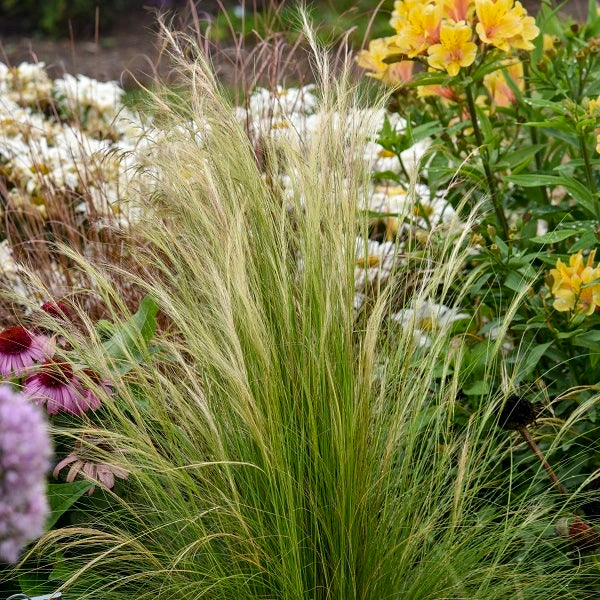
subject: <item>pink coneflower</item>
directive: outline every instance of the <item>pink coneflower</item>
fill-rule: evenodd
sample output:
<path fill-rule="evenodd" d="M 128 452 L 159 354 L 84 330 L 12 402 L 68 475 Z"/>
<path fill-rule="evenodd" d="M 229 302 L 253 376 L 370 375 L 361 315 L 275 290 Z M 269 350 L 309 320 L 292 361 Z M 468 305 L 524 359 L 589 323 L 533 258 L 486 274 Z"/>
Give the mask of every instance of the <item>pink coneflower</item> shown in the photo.
<path fill-rule="evenodd" d="M 41 305 L 40 309 L 52 317 L 65 320 L 72 320 L 72 315 L 70 310 L 63 302 L 56 300 L 50 300 Z"/>
<path fill-rule="evenodd" d="M 44 360 L 52 357 L 54 353 L 54 346 L 52 341 L 45 336 L 32 334 L 24 328 L 20 326 L 12 326 L 0 332 L 0 375 L 7 377 L 13 374 L 16 376 L 21 375 L 26 368 L 32 366 L 38 361 Z"/>
<path fill-rule="evenodd" d="M 50 300 L 41 305 L 40 310 L 53 320 L 57 324 L 65 326 L 66 325 L 73 322 L 73 314 L 68 306 L 60 300 Z M 51 335 L 54 333 L 53 329 L 49 329 L 42 324 L 36 324 L 35 331 L 41 334 Z M 38 315 L 37 320 L 42 321 L 41 315 Z M 46 322 L 50 322 L 47 318 Z"/>
<path fill-rule="evenodd" d="M 95 410 L 101 406 L 101 402 L 97 396 L 82 389 L 81 383 L 75 374 L 70 363 L 51 360 L 40 366 L 38 372 L 26 379 L 24 389 L 24 393 L 32 400 L 38 404 L 45 404 L 48 414 L 56 414 L 61 411 L 80 416 L 88 410 Z"/>
<path fill-rule="evenodd" d="M 102 389 L 104 393 L 109 396 L 113 396 L 113 384 L 111 380 L 102 378 L 99 373 L 98 373 L 92 369 L 87 368 L 82 370 L 82 374 L 86 376 L 95 388 Z M 88 387 L 85 378 L 81 383 L 81 391 L 91 404 L 96 401 L 99 402 L 93 390 Z"/>
<path fill-rule="evenodd" d="M 83 435 L 71 453 L 57 464 L 53 472 L 54 478 L 58 478 L 60 471 L 70 465 L 66 478 L 67 483 L 73 482 L 78 475 L 82 476 L 100 484 L 106 488 L 111 489 L 115 483 L 115 478 L 126 479 L 129 473 L 126 469 L 115 465 L 99 461 L 97 449 L 113 456 L 117 460 L 122 457 L 122 451 L 113 447 L 110 442 L 99 437 L 91 435 Z M 87 493 L 91 495 L 96 488 L 92 487 Z"/>

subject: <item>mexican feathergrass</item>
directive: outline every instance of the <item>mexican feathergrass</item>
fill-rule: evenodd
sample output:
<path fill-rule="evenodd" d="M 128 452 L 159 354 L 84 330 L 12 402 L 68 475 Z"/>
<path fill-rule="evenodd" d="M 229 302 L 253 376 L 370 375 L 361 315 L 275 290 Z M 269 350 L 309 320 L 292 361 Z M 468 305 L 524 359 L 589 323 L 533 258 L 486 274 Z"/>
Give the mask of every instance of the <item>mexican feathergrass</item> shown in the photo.
<path fill-rule="evenodd" d="M 51 531 L 33 552 L 60 558 L 67 576 L 63 588 L 68 598 L 273 600 L 478 599 L 585 598 L 581 564 L 572 564 L 550 533 L 555 517 L 551 485 L 516 488 L 510 471 L 511 439 L 493 427 L 503 392 L 495 389 L 477 410 L 457 421 L 462 341 L 444 327 L 432 332 L 430 348 L 418 348 L 412 326 L 390 323 L 391 300 L 415 307 L 429 299 L 459 306 L 461 298 L 451 286 L 465 259 L 461 235 L 425 243 L 418 257 L 407 260 L 387 287 L 375 291 L 367 310 L 354 313 L 355 238 L 367 234 L 368 220 L 357 208 L 359 194 L 369 179 L 357 160 L 366 136 L 375 134 L 373 112 L 357 120 L 360 96 L 351 82 L 349 60 L 334 77 L 326 54 L 314 53 L 323 118 L 311 140 L 298 143 L 285 136 L 263 145 L 259 158 L 202 55 L 185 67 L 190 97 L 175 106 L 158 97 L 156 106 L 171 133 L 155 147 L 156 194 L 149 200 L 139 234 L 145 243 L 138 253 L 139 268 L 131 280 L 156 300 L 165 319 L 154 340 L 159 349 L 115 381 L 115 397 L 105 399 L 102 434 L 121 450 L 121 465 L 131 473 L 122 493 L 90 513 L 85 523 Z M 109 269 L 79 260 L 116 316 L 125 310 Z M 88 336 L 65 331 L 72 345 L 107 374 L 114 367 Z M 284 198 L 277 175 L 288 171 L 297 194 Z M 501 337 L 488 358 L 489 369 L 497 368 L 501 357 Z"/>

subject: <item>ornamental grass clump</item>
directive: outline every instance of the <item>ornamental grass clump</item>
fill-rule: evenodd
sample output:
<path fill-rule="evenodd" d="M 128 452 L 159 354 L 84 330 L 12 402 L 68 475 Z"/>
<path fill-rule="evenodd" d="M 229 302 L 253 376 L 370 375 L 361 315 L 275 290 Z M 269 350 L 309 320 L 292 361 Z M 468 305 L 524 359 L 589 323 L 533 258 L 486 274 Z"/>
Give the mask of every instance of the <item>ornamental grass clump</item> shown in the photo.
<path fill-rule="evenodd" d="M 101 372 L 114 373 L 112 397 L 104 399 L 102 422 L 90 434 L 120 450 L 119 468 L 128 476 L 119 495 L 105 489 L 102 503 L 86 505 L 76 521 L 47 533 L 36 555 L 62 577 L 55 585 L 71 597 L 146 600 L 182 598 L 316 600 L 483 598 L 564 599 L 564 589 L 582 599 L 590 568 L 565 561 L 564 541 L 552 532 L 557 516 L 553 493 L 532 485 L 519 486 L 509 467 L 510 441 L 495 432 L 494 396 L 476 408 L 457 401 L 463 382 L 464 298 L 450 287 L 465 265 L 468 225 L 440 239 L 431 234 L 398 255 L 398 237 L 392 238 L 396 268 L 386 269 L 386 282 L 366 275 L 358 303 L 356 239 L 362 239 L 363 269 L 375 268 L 368 251 L 369 217 L 361 207 L 362 192 L 369 182 L 363 159 L 365 142 L 376 133 L 377 112 L 361 107 L 361 96 L 346 78 L 349 59 L 341 76 L 332 77 L 327 58 L 317 51 L 315 59 L 319 121 L 308 140 L 285 135 L 263 138 L 261 160 L 201 54 L 193 64 L 181 64 L 190 89 L 186 102 L 160 104 L 169 133 L 156 149 L 157 193 L 148 199 L 139 233 L 146 242 L 137 255 L 145 277 L 130 276 L 133 283 L 148 292 L 161 311 L 164 326 L 156 332 L 154 349 L 131 343 L 131 327 L 110 345 L 116 353 L 64 331 L 65 338 Z M 115 317 L 123 310 L 119 289 L 111 283 L 111 273 L 78 259 Z M 500 335 L 486 355 L 486 372 L 492 373 L 503 354 Z M 280 182 L 283 175 L 290 179 L 292 193 Z M 176 44 L 178 56 L 190 55 Z"/>

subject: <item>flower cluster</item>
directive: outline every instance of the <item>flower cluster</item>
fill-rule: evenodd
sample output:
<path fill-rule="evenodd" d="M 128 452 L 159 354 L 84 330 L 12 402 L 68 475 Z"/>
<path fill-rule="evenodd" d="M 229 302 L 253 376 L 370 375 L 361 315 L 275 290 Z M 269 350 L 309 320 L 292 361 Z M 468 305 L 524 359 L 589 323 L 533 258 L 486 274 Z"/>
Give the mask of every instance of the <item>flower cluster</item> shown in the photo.
<path fill-rule="evenodd" d="M 49 207 L 59 198 L 83 216 L 90 214 L 103 215 L 129 222 L 139 217 L 134 205 L 138 194 L 150 188 L 150 178 L 144 179 L 139 168 L 144 162 L 148 140 L 144 134 L 153 129 L 151 123 L 147 123 L 123 105 L 123 91 L 115 82 L 101 83 L 81 75 L 76 78 L 70 75 L 53 81 L 48 77 L 43 63 L 33 64 L 23 63 L 17 67 L 9 68 L 0 63 L 0 176 L 6 189 L 6 203 L 12 212 L 25 211 L 50 218 Z"/>
<path fill-rule="evenodd" d="M 357 58 L 359 65 L 370 71 L 372 76 L 382 80 L 386 84 L 400 87 L 405 83 L 410 70 L 405 66 L 398 68 L 395 64 L 403 64 L 405 59 L 419 59 L 426 63 L 430 69 L 445 72 L 455 77 L 462 68 L 470 67 L 486 46 L 497 48 L 507 54 L 514 49 L 531 50 L 534 46 L 532 42 L 539 33 L 534 18 L 530 16 L 519 1 L 508 0 L 398 0 L 394 4 L 394 9 L 390 23 L 397 33 L 392 36 L 372 41 L 368 50 L 362 51 Z"/>
<path fill-rule="evenodd" d="M 372 225 L 375 237 L 366 241 L 357 239 L 355 251 L 355 269 L 356 307 L 362 306 L 366 293 L 386 283 L 393 271 L 406 263 L 402 258 L 404 240 L 414 236 L 415 231 L 431 230 L 435 228 L 458 229 L 461 225 L 443 190 L 433 195 L 425 184 L 415 186 L 392 184 L 384 179 L 379 184 L 367 186 L 359 199 L 359 207 L 373 214 Z M 341 115 L 322 115 L 318 109 L 318 101 L 313 85 L 300 88 L 277 88 L 271 91 L 260 87 L 249 96 L 246 108 L 237 108 L 237 119 L 248 129 L 251 139 L 261 147 L 267 137 L 271 143 L 283 142 L 308 143 L 323 124 L 323 119 L 341 128 L 347 128 L 347 120 Z M 384 172 L 399 178 L 407 174 L 426 173 L 427 154 L 432 140 L 425 138 L 413 144 L 398 155 L 388 150 L 374 139 L 365 139 L 362 155 L 363 167 L 370 173 Z M 375 122 L 379 130 L 386 124 L 397 134 L 406 132 L 407 122 L 396 114 L 381 110 L 362 109 L 352 115 L 352 123 Z M 291 200 L 297 197 L 294 172 L 281 175 L 279 181 L 284 196 Z M 377 233 L 383 224 L 385 231 L 381 239 Z M 387 216 L 377 217 L 377 213 Z"/>
<path fill-rule="evenodd" d="M 94 390 L 102 388 L 107 395 L 111 393 L 110 382 L 103 379 L 91 369 L 83 367 L 77 369 L 71 362 L 57 357 L 57 339 L 40 332 L 31 331 L 17 324 L 0 331 L 0 377 L 7 381 L 18 381 L 22 387 L 25 397 L 39 405 L 45 405 L 48 414 L 66 413 L 79 416 L 88 411 L 100 408 L 101 402 Z M 57 319 L 65 319 L 65 311 L 57 311 L 58 303 L 45 303 L 41 310 Z"/>
<path fill-rule="evenodd" d="M 16 562 L 23 547 L 30 541 L 38 537 L 43 533 L 44 525 L 48 512 L 48 506 L 45 494 L 45 477 L 48 470 L 51 451 L 50 441 L 45 421 L 39 409 L 27 402 L 23 395 L 15 393 L 7 386 L 1 386 L 0 391 L 0 561 L 12 563 Z"/>
<path fill-rule="evenodd" d="M 600 267 L 594 267 L 595 250 L 591 250 L 585 262 L 581 250 L 570 257 L 568 266 L 558 259 L 555 268 L 549 271 L 553 281 L 551 291 L 554 297 L 554 308 L 560 312 L 572 311 L 591 315 L 600 304 Z"/>
<path fill-rule="evenodd" d="M 20 325 L 15 325 L 0 331 L 0 380 L 20 387 L 22 398 L 31 405 L 45 406 L 48 415 L 57 415 L 70 416 L 77 426 L 81 426 L 80 417 L 87 413 L 101 409 L 101 397 L 112 397 L 114 385 L 110 380 L 102 377 L 94 370 L 83 364 L 67 350 L 64 340 L 41 325 L 28 329 Z M 57 463 L 53 474 L 57 478 L 64 467 L 70 466 L 66 479 L 70 483 L 79 475 L 106 488 L 113 488 L 116 478 L 125 479 L 129 473 L 89 451 L 94 444 L 105 454 L 111 454 L 114 450 L 109 442 L 99 443 L 98 438 L 93 436 L 83 446 L 83 441 L 78 442 L 72 452 Z M 65 326 L 73 317 L 71 309 L 63 302 L 51 299 L 40 307 L 39 323 L 50 326 L 51 321 Z M 2 558 L 2 499 L 0 495 L 0 558 Z M 0 393 L 0 446 L 2 442 L 2 397 Z M 0 481 L 2 473 L 1 451 L 0 447 Z M 94 486 L 88 492 L 93 493 Z"/>
<path fill-rule="evenodd" d="M 375 139 L 365 139 L 359 157 L 366 172 L 387 174 L 362 190 L 358 200 L 359 209 L 371 214 L 369 239 L 356 238 L 354 250 L 355 310 L 360 311 L 369 297 L 375 295 L 387 284 L 395 272 L 406 266 L 406 254 L 415 239 L 427 237 L 428 232 L 437 230 L 453 233 L 461 231 L 462 225 L 444 190 L 432 193 L 426 184 L 409 184 L 408 178 L 427 173 L 427 157 L 432 141 L 426 137 L 413 143 L 398 154 L 387 149 Z M 347 130 L 349 117 L 354 125 L 362 123 L 375 123 L 378 130 L 386 128 L 395 135 L 402 136 L 407 130 L 407 121 L 396 114 L 384 110 L 358 109 L 348 117 L 337 113 L 324 115 L 319 110 L 319 101 L 313 85 L 300 88 L 276 88 L 270 91 L 260 87 L 251 94 L 245 108 L 237 108 L 237 119 L 246 127 L 252 141 L 262 148 L 268 139 L 269 144 L 285 143 L 310 144 L 313 137 L 325 124 Z M 278 176 L 282 195 L 291 202 L 305 202 L 296 188 L 296 175 L 292 169 Z M 387 67 L 380 65 L 381 80 L 391 76 L 408 80 L 408 72 L 401 71 L 411 62 L 393 65 L 399 70 L 384 72 Z M 437 305 L 444 315 L 452 309 Z M 414 325 L 406 321 L 404 326 Z"/>

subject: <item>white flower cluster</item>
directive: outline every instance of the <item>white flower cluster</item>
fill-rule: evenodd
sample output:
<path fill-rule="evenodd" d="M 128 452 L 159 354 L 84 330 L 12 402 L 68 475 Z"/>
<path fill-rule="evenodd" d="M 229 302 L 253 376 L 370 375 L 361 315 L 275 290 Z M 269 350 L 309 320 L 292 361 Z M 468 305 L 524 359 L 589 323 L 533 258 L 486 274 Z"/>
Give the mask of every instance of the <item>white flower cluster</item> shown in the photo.
<path fill-rule="evenodd" d="M 431 144 L 431 139 L 421 140 L 397 155 L 387 150 L 374 139 L 365 139 L 362 158 L 366 172 L 391 172 L 396 179 L 412 180 L 401 186 L 396 181 L 370 186 L 363 190 L 358 206 L 372 215 L 372 229 L 379 234 L 366 241 L 357 238 L 355 245 L 355 309 L 360 310 L 369 295 L 387 282 L 395 268 L 406 263 L 404 252 L 406 239 L 426 236 L 429 231 L 436 229 L 458 233 L 462 226 L 454 209 L 447 199 L 445 190 L 433 194 L 426 185 L 415 182 L 418 173 L 426 173 L 427 153 Z M 355 128 L 358 123 L 375 123 L 380 131 L 386 123 L 395 133 L 402 134 L 406 129 L 406 121 L 397 115 L 374 109 L 355 110 L 351 115 L 321 113 L 314 85 L 301 88 L 277 88 L 272 91 L 262 88 L 255 90 L 249 97 L 246 107 L 237 109 L 237 118 L 247 129 L 253 141 L 259 143 L 265 139 L 290 143 L 309 143 L 313 135 L 325 125 L 346 130 L 350 120 Z M 415 329 L 414 338 L 419 346 L 427 347 L 431 330 L 468 316 L 456 310 L 431 302 L 427 302 L 417 310 L 406 309 L 394 314 L 391 318 Z M 280 183 L 284 197 L 304 203 L 304 198 L 294 188 L 294 177 L 288 173 L 280 176 Z"/>
<path fill-rule="evenodd" d="M 124 105 L 124 90 L 115 82 L 100 82 L 81 75 L 66 75 L 53 81 L 48 77 L 43 63 L 24 64 L 11 69 L 0 63 L 0 177 L 6 204 L 13 213 L 20 210 L 52 218 L 52 208 L 61 203 L 68 205 L 82 219 L 91 214 L 130 225 L 141 217 L 141 204 L 135 200 L 152 192 L 156 179 L 151 164 L 152 147 L 177 133 L 156 129 L 149 118 L 143 120 Z M 415 182 L 417 172 L 425 170 L 430 140 L 422 140 L 396 156 L 372 139 L 364 139 L 364 150 L 358 149 L 357 161 L 362 159 L 366 172 L 391 172 L 395 178 L 412 179 L 403 186 L 396 181 L 367 186 L 362 193 L 360 208 L 370 212 L 379 234 L 367 242 L 357 239 L 355 249 L 355 308 L 359 309 L 369 294 L 387 281 L 395 268 L 404 262 L 404 242 L 417 231 L 426 232 L 433 229 L 458 230 L 460 223 L 453 208 L 442 193 L 432 194 L 427 186 Z M 401 135 L 407 123 L 397 115 L 380 109 L 355 109 L 348 114 L 320 110 L 320 101 L 313 84 L 300 88 L 255 89 L 244 106 L 236 108 L 236 116 L 256 144 L 265 139 L 295 144 L 308 144 L 322 128 L 327 127 L 345 132 L 366 123 L 381 129 L 386 125 Z M 14 287 L 19 287 L 18 271 L 8 247 L 1 246 L 2 280 L 12 279 Z M 281 188 L 286 197 L 304 202 L 294 184 L 294 173 L 281 174 Z M 202 133 L 191 126 L 189 132 L 201 144 Z"/>
<path fill-rule="evenodd" d="M 35 106 L 46 105 L 51 99 L 53 86 L 52 81 L 47 74 L 45 70 L 45 64 L 42 62 L 36 64 L 22 63 L 17 67 L 10 68 L 0 62 L 0 96 L 3 100 L 7 100 L 22 106 Z"/>
<path fill-rule="evenodd" d="M 0 174 L 8 197 L 4 200 L 12 211 L 36 211 L 43 217 L 48 216 L 48 208 L 59 199 L 84 216 L 90 212 L 97 215 L 116 216 L 126 223 L 138 215 L 135 211 L 127 210 L 141 183 L 138 167 L 146 144 L 144 133 L 149 126 L 122 104 L 124 91 L 115 82 L 101 83 L 81 75 L 76 78 L 70 75 L 53 81 L 48 77 L 43 64 L 22 64 L 11 69 L 0 63 Z"/>

